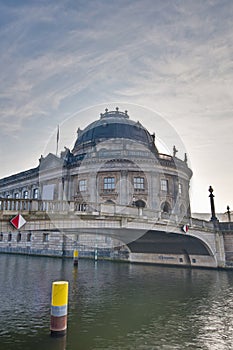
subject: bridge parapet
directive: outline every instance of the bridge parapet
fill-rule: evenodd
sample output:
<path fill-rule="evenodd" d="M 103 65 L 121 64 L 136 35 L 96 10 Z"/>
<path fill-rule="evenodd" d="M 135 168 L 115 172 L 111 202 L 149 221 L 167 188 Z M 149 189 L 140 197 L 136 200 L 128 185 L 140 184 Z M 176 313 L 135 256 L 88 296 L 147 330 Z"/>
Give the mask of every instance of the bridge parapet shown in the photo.
<path fill-rule="evenodd" d="M 214 229 L 214 225 L 212 221 L 206 221 L 201 219 L 191 218 L 190 219 L 190 226 L 194 228 L 205 229 L 215 230 Z"/>
<path fill-rule="evenodd" d="M 219 223 L 220 230 L 224 232 L 233 232 L 233 222 L 223 222 Z"/>
<path fill-rule="evenodd" d="M 0 198 L 0 219 L 8 220 L 10 216 L 19 213 L 27 217 L 27 220 L 34 220 L 37 218 L 40 220 L 46 216 L 54 219 L 55 215 L 56 220 L 60 217 L 68 220 L 73 216 L 92 217 L 94 220 L 97 216 L 99 217 L 112 218 L 110 217 L 120 218 L 124 217 L 133 218 L 139 218 L 146 220 L 148 219 L 157 220 L 161 219 L 161 214 L 160 212 L 142 208 L 138 208 L 134 206 L 127 206 L 112 204 L 98 203 L 82 203 L 74 201 L 56 201 L 44 200 L 22 199 L 5 199 Z"/>
<path fill-rule="evenodd" d="M 28 199 L 22 199 L 4 198 L 0 198 L 0 212 L 8 211 L 12 211 L 29 212 L 54 212 L 61 213 L 79 210 L 84 211 L 88 210 L 88 204 L 82 205 L 82 209 L 78 208 L 78 204 L 73 201 L 46 200 Z"/>
<path fill-rule="evenodd" d="M 151 221 L 150 220 L 166 224 L 180 225 L 187 224 L 191 227 L 203 230 L 213 230 L 214 228 L 213 222 L 191 218 L 183 217 L 185 218 L 178 217 L 177 215 L 165 213 L 146 208 L 138 208 L 134 206 L 127 206 L 110 203 L 82 203 L 75 201 L 44 200 L 29 199 L 0 198 L 0 213 L 2 218 L 6 215 L 12 215 L 16 213 L 31 214 L 38 216 L 45 213 L 49 215 L 57 214 L 62 216 L 70 214 L 77 215 L 77 214 L 86 215 L 113 217 L 124 217 L 139 218 L 145 222 Z"/>

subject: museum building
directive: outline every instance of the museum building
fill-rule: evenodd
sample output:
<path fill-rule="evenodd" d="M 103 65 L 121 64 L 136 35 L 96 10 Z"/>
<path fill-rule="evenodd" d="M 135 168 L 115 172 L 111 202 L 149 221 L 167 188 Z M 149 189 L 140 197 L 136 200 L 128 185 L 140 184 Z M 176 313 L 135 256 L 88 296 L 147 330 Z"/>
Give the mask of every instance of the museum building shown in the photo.
<path fill-rule="evenodd" d="M 93 211 L 97 210 L 100 204 L 118 205 L 122 208 L 137 207 L 142 210 L 144 208 L 154 211 L 157 216 L 166 217 L 172 216 L 181 221 L 185 217 L 191 217 L 190 208 L 189 189 L 192 172 L 188 166 L 186 153 L 182 161 L 176 155 L 177 151 L 174 145 L 173 155 L 163 154 L 158 151 L 155 134 L 151 134 L 141 123 L 130 118 L 127 111 L 122 112 L 118 108 L 110 112 L 107 108 L 97 120 L 88 125 L 83 130 L 77 129 L 77 137 L 72 150 L 67 148 L 58 156 L 51 153 L 44 157 L 40 157 L 38 167 L 0 179 L 0 198 L 35 200 L 46 202 L 74 202 L 76 212 L 84 212 L 91 209 Z M 88 239 L 83 235 L 83 241 L 79 235 L 78 241 L 83 243 L 83 248 L 88 240 L 88 247 L 95 245 L 94 240 Z M 105 239 L 105 247 L 114 246 L 112 239 Z"/>
<path fill-rule="evenodd" d="M 135 122 L 129 118 L 127 111 L 121 112 L 117 107 L 115 111 L 105 111 L 100 118 L 89 125 L 83 130 L 77 129 L 77 139 L 71 152 L 67 147 L 60 157 L 50 153 L 45 157 L 41 156 L 38 167 L 4 178 L 0 180 L 0 197 L 7 198 L 15 198 L 53 200 L 75 200 L 80 207 L 79 209 L 85 211 L 85 204 L 112 203 L 128 206 L 132 205 L 140 207 L 145 207 L 166 213 L 171 213 L 181 216 L 190 216 L 189 186 L 192 172 L 188 166 L 186 156 L 184 160 L 178 159 L 173 151 L 173 156 L 159 153 L 155 143 L 155 134 L 150 134 L 139 121 Z"/>

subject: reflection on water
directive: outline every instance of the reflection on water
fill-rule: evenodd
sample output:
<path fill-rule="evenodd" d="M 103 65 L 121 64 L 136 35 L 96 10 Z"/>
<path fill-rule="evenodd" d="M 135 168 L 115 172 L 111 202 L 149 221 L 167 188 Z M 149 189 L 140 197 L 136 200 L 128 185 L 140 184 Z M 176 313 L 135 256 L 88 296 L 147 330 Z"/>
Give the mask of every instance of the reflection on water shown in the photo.
<path fill-rule="evenodd" d="M 38 350 L 65 350 L 138 349 L 142 350 L 161 349 L 204 349 L 219 350 L 232 349 L 233 339 L 233 322 L 232 318 L 233 300 L 232 294 L 233 288 L 233 272 L 163 267 L 148 265 L 132 265 L 99 261 L 80 260 L 78 268 L 74 267 L 72 260 L 64 260 L 53 258 L 32 257 L 1 254 L 0 259 L 0 291 L 1 295 L 0 312 L 0 350 L 7 350 L 29 349 Z M 51 283 L 55 280 L 69 280 L 69 306 L 68 329 L 66 338 L 53 339 L 49 336 L 50 315 Z"/>

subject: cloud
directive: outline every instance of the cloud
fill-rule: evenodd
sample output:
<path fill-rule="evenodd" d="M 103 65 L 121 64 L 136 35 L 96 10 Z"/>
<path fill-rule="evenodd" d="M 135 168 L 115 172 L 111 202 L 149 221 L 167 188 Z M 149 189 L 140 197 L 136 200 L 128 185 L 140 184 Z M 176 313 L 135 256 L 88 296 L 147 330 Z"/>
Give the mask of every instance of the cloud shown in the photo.
<path fill-rule="evenodd" d="M 220 146 L 231 148 L 231 139 L 233 100 L 232 86 L 233 82 L 232 66 L 233 48 L 232 26 L 233 8 L 233 1 L 221 0 L 198 1 L 184 0 L 147 0 L 87 1 L 59 0 L 52 3 L 45 1 L 17 2 L 12 6 L 2 1 L 0 5 L 1 40 L 0 105 L 0 135 L 21 139 L 26 131 L 30 133 L 33 124 L 42 128 L 47 135 L 64 117 L 92 104 L 115 100 L 124 102 L 137 103 L 160 111 L 177 130 L 194 151 L 194 155 L 200 158 L 198 147 L 210 151 L 217 152 L 216 137 Z M 39 138 L 36 132 L 34 139 Z"/>
<path fill-rule="evenodd" d="M 223 12 L 225 32 L 215 36 L 218 21 L 217 14 L 211 14 L 218 3 L 212 2 L 208 4 L 184 2 L 157 2 L 156 7 L 152 1 L 119 2 L 122 6 L 102 1 L 94 5 L 90 2 L 80 8 L 66 7 L 59 2 L 55 6 L 49 5 L 25 6 L 11 10 L 16 21 L 10 23 L 3 33 L 16 40 L 5 51 L 5 67 L 2 79 L 4 86 L 2 94 L 7 101 L 14 99 L 15 110 L 6 101 L 4 113 L 18 114 L 19 119 L 26 119 L 38 113 L 49 115 L 52 111 L 56 111 L 64 100 L 94 86 L 99 83 L 101 88 L 97 93 L 104 93 L 104 87 L 109 90 L 109 95 L 116 94 L 127 97 L 153 98 L 155 94 L 159 101 L 172 99 L 173 104 L 177 98 L 186 99 L 195 112 L 197 105 L 201 108 L 209 100 L 215 100 L 214 109 L 221 109 L 215 95 L 221 93 L 223 104 L 228 105 L 232 97 L 230 90 L 224 88 L 223 84 L 229 86 L 232 82 L 229 73 L 231 68 L 232 40 L 226 24 L 229 20 L 228 12 Z M 150 12 L 145 10 L 150 4 Z M 7 69 L 7 62 L 11 63 Z"/>

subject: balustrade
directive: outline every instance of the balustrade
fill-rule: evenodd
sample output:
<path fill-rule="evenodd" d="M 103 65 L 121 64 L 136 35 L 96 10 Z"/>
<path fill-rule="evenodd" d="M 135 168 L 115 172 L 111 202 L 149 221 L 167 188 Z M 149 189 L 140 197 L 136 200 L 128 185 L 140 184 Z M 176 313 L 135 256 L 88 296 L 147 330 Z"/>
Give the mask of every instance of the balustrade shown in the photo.
<path fill-rule="evenodd" d="M 75 207 L 73 206 L 71 202 L 61 201 L 38 200 L 28 199 L 22 199 L 0 198 L 0 211 L 18 211 L 39 212 L 57 212 L 70 211 L 70 209 Z"/>
<path fill-rule="evenodd" d="M 100 203 L 98 204 L 73 201 L 46 200 L 28 199 L 0 198 L 0 212 L 18 212 L 25 213 L 23 212 L 32 213 L 57 213 L 61 214 L 74 213 L 88 213 L 104 215 L 110 215 L 135 217 L 139 217 L 150 220 L 159 220 L 172 222 L 177 225 L 180 221 L 179 217 L 176 215 L 161 212 L 146 208 L 140 208 L 109 203 Z M 214 223 L 192 218 L 182 220 L 182 224 L 188 223 L 192 227 L 203 229 L 213 229 L 213 224 Z M 222 228 L 226 230 L 232 230 L 232 224 Z"/>

